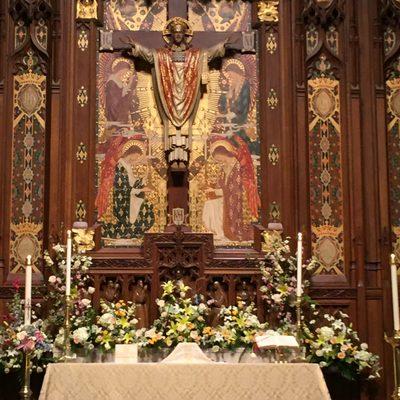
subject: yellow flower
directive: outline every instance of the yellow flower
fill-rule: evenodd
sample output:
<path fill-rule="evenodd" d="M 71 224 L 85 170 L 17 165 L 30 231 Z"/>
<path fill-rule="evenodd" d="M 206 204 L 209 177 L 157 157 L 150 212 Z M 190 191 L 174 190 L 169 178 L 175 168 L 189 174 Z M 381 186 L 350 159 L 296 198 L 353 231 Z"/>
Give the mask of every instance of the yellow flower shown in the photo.
<path fill-rule="evenodd" d="M 212 328 L 208 326 L 203 329 L 203 334 L 208 335 L 206 334 L 211 334 L 212 330 Z"/>

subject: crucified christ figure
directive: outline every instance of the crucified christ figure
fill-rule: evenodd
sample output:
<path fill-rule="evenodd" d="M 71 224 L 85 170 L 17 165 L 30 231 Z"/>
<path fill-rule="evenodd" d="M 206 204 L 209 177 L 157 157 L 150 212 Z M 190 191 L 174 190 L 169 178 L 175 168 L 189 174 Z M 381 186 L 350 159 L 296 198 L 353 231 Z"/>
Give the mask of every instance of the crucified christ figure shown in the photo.
<path fill-rule="evenodd" d="M 131 46 L 130 53 L 133 57 L 139 57 L 154 66 L 154 72 L 156 92 L 156 98 L 163 122 L 165 139 L 165 146 L 168 162 L 171 166 L 179 166 L 180 162 L 187 164 L 189 160 L 189 153 L 191 145 L 191 131 L 201 95 L 201 85 L 207 83 L 208 77 L 208 65 L 211 60 L 220 57 L 224 57 L 226 49 L 234 49 L 234 43 L 230 43 L 229 38 L 208 49 L 191 48 L 190 43 L 193 37 L 193 32 L 188 21 L 179 17 L 174 17 L 168 21 L 163 32 L 163 37 L 167 47 L 156 49 L 147 48 L 128 37 L 123 42 Z"/>

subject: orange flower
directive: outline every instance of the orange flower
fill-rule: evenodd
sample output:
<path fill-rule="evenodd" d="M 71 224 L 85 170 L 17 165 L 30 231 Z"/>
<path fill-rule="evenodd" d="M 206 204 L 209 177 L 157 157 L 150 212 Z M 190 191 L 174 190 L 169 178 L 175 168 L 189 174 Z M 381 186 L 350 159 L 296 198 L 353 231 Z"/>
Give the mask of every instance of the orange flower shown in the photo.
<path fill-rule="evenodd" d="M 343 352 L 339 352 L 341 353 L 338 353 L 338 358 L 340 359 L 344 359 L 346 356 L 347 355 Z"/>

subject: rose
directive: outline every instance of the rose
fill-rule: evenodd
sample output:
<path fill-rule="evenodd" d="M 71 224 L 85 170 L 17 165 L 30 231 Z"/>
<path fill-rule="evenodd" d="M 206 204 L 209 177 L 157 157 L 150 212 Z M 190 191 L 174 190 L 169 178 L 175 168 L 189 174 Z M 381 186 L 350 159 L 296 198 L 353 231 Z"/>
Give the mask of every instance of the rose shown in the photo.
<path fill-rule="evenodd" d="M 91 294 L 93 294 L 95 292 L 95 288 L 90 286 L 88 289 L 88 293 Z"/>
<path fill-rule="evenodd" d="M 16 336 L 18 337 L 16 338 L 20 341 L 23 341 L 27 336 L 27 332 L 25 331 L 20 331 L 22 332 L 18 332 Z"/>
<path fill-rule="evenodd" d="M 56 276 L 53 275 L 49 277 L 48 280 L 49 283 L 53 284 L 57 282 L 57 280 Z"/>
<path fill-rule="evenodd" d="M 83 344 L 87 341 L 89 337 L 89 333 L 87 328 L 85 327 L 80 327 L 73 332 L 73 340 L 75 344 Z"/>

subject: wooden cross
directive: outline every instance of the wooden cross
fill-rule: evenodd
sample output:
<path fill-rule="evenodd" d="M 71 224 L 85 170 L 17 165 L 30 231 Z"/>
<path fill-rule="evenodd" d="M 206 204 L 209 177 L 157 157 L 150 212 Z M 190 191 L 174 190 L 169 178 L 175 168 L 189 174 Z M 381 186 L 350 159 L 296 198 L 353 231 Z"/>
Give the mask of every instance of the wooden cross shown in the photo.
<path fill-rule="evenodd" d="M 165 43 L 162 37 L 162 31 L 100 31 L 100 51 L 112 51 L 130 49 L 129 45 L 123 42 L 128 36 L 138 43 L 149 48 L 156 48 L 163 47 Z M 222 42 L 229 37 L 231 45 L 230 48 L 243 52 L 255 52 L 255 31 L 250 30 L 247 32 L 206 32 L 202 31 L 194 32 L 192 44 L 196 48 L 209 48 L 217 44 Z M 168 0 L 168 19 L 175 17 L 181 17 L 188 20 L 188 2 L 185 0 Z"/>

